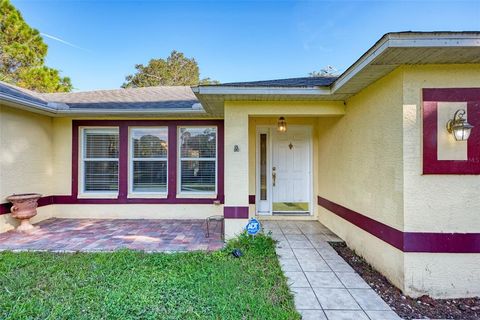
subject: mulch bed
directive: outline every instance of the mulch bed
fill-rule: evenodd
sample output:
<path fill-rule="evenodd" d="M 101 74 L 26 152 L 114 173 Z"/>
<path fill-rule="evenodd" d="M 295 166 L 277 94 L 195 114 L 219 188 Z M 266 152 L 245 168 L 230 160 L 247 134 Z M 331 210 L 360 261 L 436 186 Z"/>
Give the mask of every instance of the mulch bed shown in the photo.
<path fill-rule="evenodd" d="M 403 295 L 401 291 L 391 284 L 386 278 L 373 268 L 362 258 L 355 254 L 355 252 L 348 248 L 344 242 L 333 242 L 329 244 L 336 250 L 338 254 L 348 262 L 352 267 L 390 306 L 398 315 L 404 319 L 469 319 L 480 319 L 480 297 L 463 299 L 434 299 L 426 295 L 415 299 Z"/>

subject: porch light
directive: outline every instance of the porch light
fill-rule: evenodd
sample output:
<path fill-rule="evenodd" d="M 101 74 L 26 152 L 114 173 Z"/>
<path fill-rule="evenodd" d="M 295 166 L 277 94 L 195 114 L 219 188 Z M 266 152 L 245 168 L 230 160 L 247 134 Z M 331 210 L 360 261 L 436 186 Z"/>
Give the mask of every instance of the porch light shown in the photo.
<path fill-rule="evenodd" d="M 287 130 L 287 125 L 286 121 L 284 117 L 280 117 L 278 120 L 277 125 L 277 131 L 280 132 L 286 132 Z"/>
<path fill-rule="evenodd" d="M 466 113 L 464 109 L 460 109 L 455 112 L 453 119 L 450 119 L 447 123 L 447 128 L 448 132 L 453 134 L 456 141 L 464 141 L 468 140 L 469 136 L 470 136 L 471 130 L 474 126 L 468 123 L 463 117 Z"/>

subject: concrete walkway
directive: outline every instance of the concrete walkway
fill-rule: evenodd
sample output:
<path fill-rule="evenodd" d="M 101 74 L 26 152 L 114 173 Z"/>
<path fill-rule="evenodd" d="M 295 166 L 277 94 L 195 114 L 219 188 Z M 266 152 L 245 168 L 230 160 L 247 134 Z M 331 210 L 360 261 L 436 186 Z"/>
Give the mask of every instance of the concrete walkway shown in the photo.
<path fill-rule="evenodd" d="M 355 320 L 395 320 L 400 319 L 381 298 L 336 252 L 326 241 L 342 241 L 334 234 L 319 222 L 299 221 L 263 221 L 263 226 L 266 231 L 271 231 L 273 238 L 279 241 L 277 251 L 283 271 L 289 280 L 289 284 L 295 296 L 296 307 L 302 315 L 302 319 Z"/>

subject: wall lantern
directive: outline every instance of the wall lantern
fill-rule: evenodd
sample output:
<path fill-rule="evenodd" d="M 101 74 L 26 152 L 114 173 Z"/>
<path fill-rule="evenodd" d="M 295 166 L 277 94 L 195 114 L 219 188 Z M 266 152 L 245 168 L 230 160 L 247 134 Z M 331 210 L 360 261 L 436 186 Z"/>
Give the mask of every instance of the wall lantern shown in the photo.
<path fill-rule="evenodd" d="M 474 126 L 468 123 L 463 117 L 466 113 L 464 109 L 460 109 L 455 112 L 454 117 L 447 122 L 447 128 L 448 132 L 454 135 L 455 140 L 460 141 L 464 141 L 468 140 L 469 136 L 470 136 L 471 130 Z"/>
<path fill-rule="evenodd" d="M 278 120 L 277 125 L 277 131 L 280 132 L 286 132 L 287 130 L 287 125 L 286 121 L 284 117 L 280 117 Z"/>

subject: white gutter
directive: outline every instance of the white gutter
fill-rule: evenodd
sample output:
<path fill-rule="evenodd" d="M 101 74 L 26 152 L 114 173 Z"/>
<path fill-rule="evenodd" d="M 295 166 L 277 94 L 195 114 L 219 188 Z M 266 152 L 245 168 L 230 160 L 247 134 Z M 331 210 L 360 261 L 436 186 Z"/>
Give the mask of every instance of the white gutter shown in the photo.
<path fill-rule="evenodd" d="M 49 107 L 45 104 L 44 104 L 37 102 L 30 101 L 12 96 L 7 94 L 1 93 L 0 94 L 0 101 L 6 101 L 4 102 L 15 104 L 16 106 L 20 106 L 24 108 L 21 109 L 30 110 L 30 111 L 33 109 L 40 112 L 50 114 L 55 114 L 56 110 Z"/>
<path fill-rule="evenodd" d="M 303 88 L 263 87 L 241 87 L 223 86 L 204 86 L 192 87 L 192 91 L 197 94 L 205 94 L 228 95 L 296 95 L 330 95 L 331 91 L 329 87 L 307 87 Z"/>
<path fill-rule="evenodd" d="M 50 116 L 61 115 L 78 115 L 119 114 L 119 115 L 124 114 L 128 115 L 133 114 L 206 114 L 205 110 L 198 104 L 194 104 L 191 109 L 177 109 L 173 108 L 155 109 L 91 109 L 87 110 L 77 109 L 66 109 L 62 106 L 65 104 L 54 104 L 48 103 L 52 106 L 49 107 L 48 104 L 43 104 L 11 96 L 6 94 L 0 93 L 0 101 L 4 101 L 8 104 L 12 104 L 19 109 L 36 112 Z"/>
<path fill-rule="evenodd" d="M 73 114 L 77 115 L 100 114 L 162 114 L 198 114 L 207 113 L 202 109 L 183 109 L 165 108 L 163 109 L 97 109 L 81 110 L 83 109 L 56 110 L 55 114 L 63 115 L 64 114 L 72 115 Z"/>

